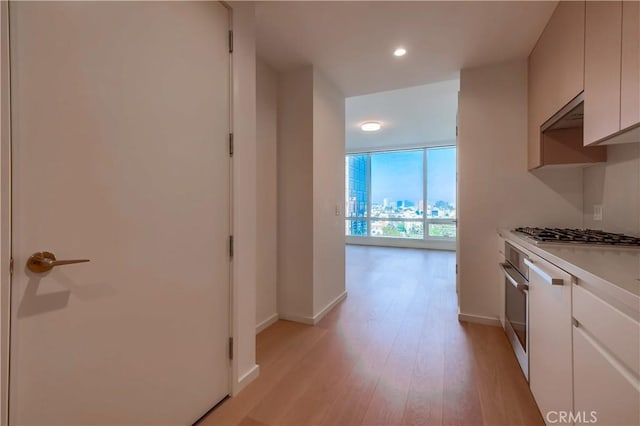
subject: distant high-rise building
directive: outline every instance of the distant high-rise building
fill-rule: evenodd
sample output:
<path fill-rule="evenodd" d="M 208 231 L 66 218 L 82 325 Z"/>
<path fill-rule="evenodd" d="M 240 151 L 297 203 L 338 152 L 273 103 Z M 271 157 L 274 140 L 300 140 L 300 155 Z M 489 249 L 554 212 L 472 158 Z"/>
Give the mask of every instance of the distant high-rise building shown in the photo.
<path fill-rule="evenodd" d="M 351 155 L 347 157 L 346 171 L 347 193 L 346 207 L 347 211 L 347 217 L 355 218 L 359 217 L 366 218 L 367 206 L 367 178 L 367 166 L 368 156 L 364 155 Z M 351 220 L 348 225 L 348 235 L 367 235 L 367 224 L 366 220 Z"/>
<path fill-rule="evenodd" d="M 397 201 L 396 206 L 398 208 L 403 208 L 414 207 L 415 205 L 415 203 L 411 201 L 407 200 Z"/>

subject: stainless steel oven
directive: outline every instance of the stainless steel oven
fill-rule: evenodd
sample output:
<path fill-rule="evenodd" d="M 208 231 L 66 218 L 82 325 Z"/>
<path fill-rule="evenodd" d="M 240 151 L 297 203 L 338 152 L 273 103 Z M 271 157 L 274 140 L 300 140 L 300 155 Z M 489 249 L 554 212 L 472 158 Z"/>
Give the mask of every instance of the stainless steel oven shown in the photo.
<path fill-rule="evenodd" d="M 529 376 L 528 359 L 529 338 L 528 315 L 528 283 L 529 273 L 528 268 L 524 261 L 528 256 L 520 250 L 507 242 L 505 245 L 505 258 L 506 262 L 499 264 L 504 274 L 505 298 L 505 330 L 523 372 L 528 381 Z"/>

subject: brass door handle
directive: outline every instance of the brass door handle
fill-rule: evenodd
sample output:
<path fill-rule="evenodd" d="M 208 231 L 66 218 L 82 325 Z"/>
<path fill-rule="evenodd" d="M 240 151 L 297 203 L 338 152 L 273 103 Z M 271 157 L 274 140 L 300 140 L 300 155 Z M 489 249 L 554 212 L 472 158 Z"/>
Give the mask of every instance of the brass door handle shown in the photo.
<path fill-rule="evenodd" d="M 91 260 L 87 259 L 61 260 L 57 260 L 54 254 L 49 252 L 43 251 L 45 252 L 36 252 L 29 257 L 26 265 L 29 270 L 36 273 L 42 273 L 50 271 L 53 267 L 58 266 L 72 264 L 89 262 Z"/>

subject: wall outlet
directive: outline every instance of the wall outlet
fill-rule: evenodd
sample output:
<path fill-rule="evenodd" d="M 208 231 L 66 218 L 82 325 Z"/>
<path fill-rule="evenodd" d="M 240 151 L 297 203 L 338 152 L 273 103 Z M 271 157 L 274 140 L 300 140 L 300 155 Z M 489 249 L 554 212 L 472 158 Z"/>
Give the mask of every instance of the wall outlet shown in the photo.
<path fill-rule="evenodd" d="M 593 220 L 596 221 L 602 221 L 603 219 L 603 205 L 601 204 L 597 204 L 593 206 Z"/>
<path fill-rule="evenodd" d="M 340 204 L 336 204 L 335 210 L 335 214 L 336 216 L 340 216 L 341 214 L 341 208 Z"/>

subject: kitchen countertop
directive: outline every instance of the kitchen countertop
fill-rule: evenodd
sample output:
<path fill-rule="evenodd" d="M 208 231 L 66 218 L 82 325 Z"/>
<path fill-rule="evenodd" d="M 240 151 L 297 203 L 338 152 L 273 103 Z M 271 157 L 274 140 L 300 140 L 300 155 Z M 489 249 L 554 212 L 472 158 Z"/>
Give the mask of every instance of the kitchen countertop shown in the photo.
<path fill-rule="evenodd" d="M 523 235 L 506 229 L 497 230 L 500 236 L 534 253 L 587 283 L 595 285 L 603 292 L 632 308 L 640 312 L 640 248 L 631 248 L 600 246 L 589 246 L 569 244 L 537 244 Z"/>

